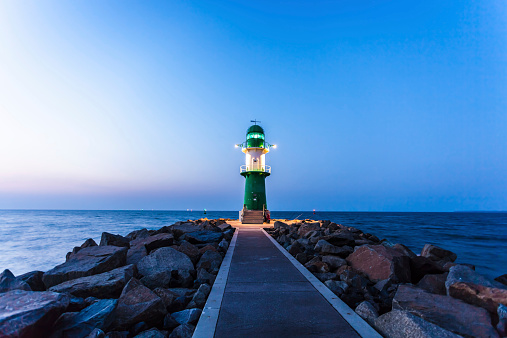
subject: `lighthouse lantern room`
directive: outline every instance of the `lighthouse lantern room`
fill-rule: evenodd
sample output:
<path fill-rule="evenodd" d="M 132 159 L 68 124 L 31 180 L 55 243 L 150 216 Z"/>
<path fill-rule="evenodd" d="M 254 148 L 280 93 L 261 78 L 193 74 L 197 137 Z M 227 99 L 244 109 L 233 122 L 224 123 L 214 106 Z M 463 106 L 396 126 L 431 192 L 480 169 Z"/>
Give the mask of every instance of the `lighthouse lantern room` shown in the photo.
<path fill-rule="evenodd" d="M 261 121 L 253 120 L 254 125 L 248 128 L 246 135 L 246 141 L 235 146 L 240 147 L 245 154 L 245 165 L 240 166 L 240 173 L 245 179 L 245 190 L 243 210 L 240 213 L 240 219 L 245 223 L 261 223 L 269 219 L 269 212 L 267 208 L 265 182 L 265 178 L 271 174 L 271 167 L 265 164 L 265 156 L 271 147 L 277 147 L 266 142 L 263 128 L 256 124 Z"/>

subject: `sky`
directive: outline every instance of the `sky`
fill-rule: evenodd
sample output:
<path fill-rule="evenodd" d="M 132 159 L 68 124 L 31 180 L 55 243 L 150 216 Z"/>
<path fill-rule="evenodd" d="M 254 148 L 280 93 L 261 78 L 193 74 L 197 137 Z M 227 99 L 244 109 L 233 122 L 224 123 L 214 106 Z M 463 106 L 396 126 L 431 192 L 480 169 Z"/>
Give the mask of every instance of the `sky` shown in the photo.
<path fill-rule="evenodd" d="M 260 120 L 268 142 L 279 146 L 266 156 L 273 173 L 266 181 L 268 208 L 274 210 L 363 211 L 478 211 L 507 210 L 507 3 L 503 1 L 189 1 L 106 1 L 100 0 L 50 1 L 0 0 L 0 209 L 72 209 L 241 210 L 245 179 L 238 174 L 245 155 L 233 145 L 244 141 L 251 119 Z"/>

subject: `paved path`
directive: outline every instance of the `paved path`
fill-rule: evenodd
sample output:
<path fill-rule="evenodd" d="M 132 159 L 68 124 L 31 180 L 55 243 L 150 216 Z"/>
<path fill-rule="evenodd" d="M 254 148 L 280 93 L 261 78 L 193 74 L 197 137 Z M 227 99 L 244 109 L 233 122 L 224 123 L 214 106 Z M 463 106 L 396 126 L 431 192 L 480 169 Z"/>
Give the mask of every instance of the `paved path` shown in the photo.
<path fill-rule="evenodd" d="M 253 225 L 243 226 L 239 224 L 232 225 L 240 228 L 234 250 L 216 326 L 215 337 L 306 337 L 310 336 L 321 337 L 360 337 L 357 333 L 316 289 L 308 280 L 270 240 L 260 229 L 263 225 Z"/>

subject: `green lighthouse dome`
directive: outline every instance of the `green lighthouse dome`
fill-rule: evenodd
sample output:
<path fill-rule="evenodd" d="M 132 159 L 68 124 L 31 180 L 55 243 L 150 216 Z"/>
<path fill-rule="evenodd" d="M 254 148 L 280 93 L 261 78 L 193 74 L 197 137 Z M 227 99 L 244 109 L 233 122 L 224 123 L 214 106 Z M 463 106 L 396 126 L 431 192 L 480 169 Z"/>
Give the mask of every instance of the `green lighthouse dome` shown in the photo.
<path fill-rule="evenodd" d="M 264 132 L 263 128 L 258 125 L 253 125 L 248 128 L 247 133 L 246 147 L 249 148 L 264 148 L 265 140 Z"/>

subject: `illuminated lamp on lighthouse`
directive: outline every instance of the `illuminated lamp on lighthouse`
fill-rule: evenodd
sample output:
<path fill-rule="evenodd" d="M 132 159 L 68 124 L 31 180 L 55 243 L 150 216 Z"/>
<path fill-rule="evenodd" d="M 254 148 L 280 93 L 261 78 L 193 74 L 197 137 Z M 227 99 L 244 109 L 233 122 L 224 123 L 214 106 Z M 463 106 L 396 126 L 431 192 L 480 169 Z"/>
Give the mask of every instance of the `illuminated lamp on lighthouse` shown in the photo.
<path fill-rule="evenodd" d="M 261 121 L 253 120 L 254 125 L 248 128 L 246 135 L 246 141 L 235 146 L 240 147 L 245 154 L 245 165 L 240 166 L 240 173 L 245 179 L 245 190 L 243 210 L 240 213 L 240 220 L 244 223 L 262 223 L 269 220 L 269 212 L 267 207 L 265 181 L 265 178 L 271 174 L 271 167 L 265 164 L 265 156 L 271 147 L 276 148 L 276 146 L 270 144 L 265 141 L 265 136 L 263 128 L 256 124 Z"/>

